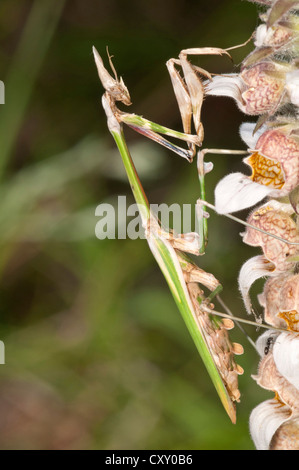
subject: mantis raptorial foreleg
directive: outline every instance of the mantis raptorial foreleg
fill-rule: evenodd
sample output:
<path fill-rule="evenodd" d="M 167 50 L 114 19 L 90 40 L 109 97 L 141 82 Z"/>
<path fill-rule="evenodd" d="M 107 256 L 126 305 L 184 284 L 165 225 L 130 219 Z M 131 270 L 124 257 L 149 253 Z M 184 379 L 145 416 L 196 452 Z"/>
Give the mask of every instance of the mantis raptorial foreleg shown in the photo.
<path fill-rule="evenodd" d="M 124 113 L 119 111 L 118 116 L 119 121 L 126 124 L 137 132 L 147 137 L 177 154 L 191 162 L 194 156 L 196 146 L 201 146 L 201 141 L 197 135 L 188 134 L 173 130 L 155 123 L 135 114 Z M 166 135 L 187 142 L 188 146 L 188 150 L 180 147 L 161 136 Z"/>
<path fill-rule="evenodd" d="M 196 153 L 196 146 L 201 146 L 204 135 L 203 127 L 201 121 L 201 110 L 204 97 L 204 87 L 199 75 L 200 74 L 209 79 L 213 77 L 205 70 L 190 63 L 187 58 L 188 54 L 198 55 L 211 54 L 225 54 L 230 57 L 228 52 L 222 49 L 216 48 L 196 48 L 183 50 L 179 55 L 179 59 L 170 59 L 166 64 L 172 83 L 181 116 L 184 132 L 182 133 L 175 131 L 142 118 L 133 114 L 121 113 L 120 119 L 138 132 L 163 145 L 191 161 Z M 188 151 L 184 151 L 160 136 L 165 135 L 187 141 L 188 146 Z M 183 74 L 182 77 L 176 67 L 177 64 L 182 68 Z M 192 120 L 195 130 L 195 135 L 192 135 Z"/>
<path fill-rule="evenodd" d="M 123 122 L 136 131 L 142 134 L 174 152 L 191 162 L 196 153 L 196 147 L 200 147 L 202 143 L 204 135 L 203 127 L 201 121 L 201 110 L 204 97 L 204 86 L 199 76 L 200 74 L 210 80 L 212 77 L 207 71 L 197 66 L 192 65 L 187 58 L 188 55 L 200 55 L 213 54 L 220 55 L 225 54 L 231 57 L 226 50 L 218 48 L 193 48 L 182 50 L 179 55 L 179 59 L 171 59 L 166 63 L 172 83 L 181 116 L 183 127 L 183 132 L 176 131 L 164 126 L 155 123 L 135 114 L 122 112 L 115 105 L 114 112 L 115 116 L 119 122 Z M 118 78 L 110 56 L 108 55 L 110 65 L 114 75 L 114 78 L 108 73 L 104 66 L 102 59 L 94 47 L 93 51 L 100 79 L 113 98 L 114 102 L 119 101 L 126 105 L 130 105 L 131 101 L 129 93 L 123 82 L 122 78 Z M 167 136 L 187 142 L 188 149 L 184 149 L 169 141 L 163 136 Z M 183 75 L 182 77 L 176 67 L 178 65 L 182 68 Z M 192 134 L 192 121 L 195 129 L 195 134 Z"/>
<path fill-rule="evenodd" d="M 193 48 L 182 50 L 179 55 L 179 59 L 169 59 L 166 65 L 172 82 L 173 88 L 181 115 L 184 132 L 190 135 L 191 131 L 191 122 L 193 122 L 196 134 L 202 143 L 204 134 L 201 118 L 201 113 L 202 105 L 205 93 L 203 84 L 199 76 L 199 74 L 211 80 L 211 74 L 207 71 L 190 63 L 187 58 L 188 55 L 226 54 L 230 57 L 229 53 L 223 49 L 215 48 Z M 180 66 L 183 72 L 183 78 L 180 74 L 176 66 Z M 195 150 L 193 146 L 190 147 Z"/>

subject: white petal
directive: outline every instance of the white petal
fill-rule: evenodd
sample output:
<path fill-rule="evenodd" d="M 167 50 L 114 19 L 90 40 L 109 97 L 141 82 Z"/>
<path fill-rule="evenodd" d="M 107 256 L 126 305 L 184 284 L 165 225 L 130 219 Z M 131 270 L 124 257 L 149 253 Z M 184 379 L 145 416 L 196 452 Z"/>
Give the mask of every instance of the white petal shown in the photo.
<path fill-rule="evenodd" d="M 257 350 L 261 357 L 268 353 L 267 352 L 266 353 L 268 346 L 270 350 L 271 343 L 274 343 L 279 333 L 277 333 L 273 330 L 269 329 L 264 333 L 259 336 L 256 342 L 256 346 Z"/>
<path fill-rule="evenodd" d="M 267 39 L 268 28 L 267 27 L 265 24 L 262 24 L 256 28 L 255 35 L 254 45 L 257 47 L 260 47 L 264 45 Z"/>
<path fill-rule="evenodd" d="M 257 450 L 268 450 L 272 437 L 281 424 L 285 422 L 289 417 L 289 409 L 285 406 L 280 406 L 275 400 L 267 400 L 258 405 L 251 413 L 249 423 L 251 436 Z"/>
<path fill-rule="evenodd" d="M 252 308 L 251 301 L 249 295 L 249 291 L 253 283 L 258 279 L 262 277 L 271 275 L 273 273 L 274 265 L 270 262 L 262 255 L 258 255 L 252 258 L 251 258 L 245 262 L 241 268 L 238 279 L 239 287 L 244 303 L 246 309 L 249 314 L 252 313 Z"/>
<path fill-rule="evenodd" d="M 241 173 L 232 173 L 223 178 L 217 185 L 215 189 L 215 201 L 216 211 L 220 214 L 225 214 L 234 212 L 251 207 L 263 199 L 273 191 L 272 189 L 254 182 L 248 177 Z"/>
<path fill-rule="evenodd" d="M 299 390 L 299 336 L 291 332 L 281 333 L 277 342 L 275 342 L 273 349 L 273 355 L 278 371 L 293 385 Z"/>
<path fill-rule="evenodd" d="M 238 74 L 231 74 L 224 76 L 217 76 L 213 77 L 212 81 L 205 82 L 205 88 L 206 94 L 210 95 L 219 96 L 226 96 L 231 97 L 238 101 L 242 102 L 242 93 L 245 89 L 245 85 L 243 81 Z"/>
<path fill-rule="evenodd" d="M 254 130 L 256 126 L 256 123 L 252 122 L 244 122 L 246 123 L 242 123 L 239 129 L 240 135 L 243 141 L 247 144 L 248 148 L 252 150 L 256 148 L 256 144 L 261 135 L 267 130 L 268 130 L 267 126 L 263 125 L 254 133 Z"/>
<path fill-rule="evenodd" d="M 297 106 L 299 106 L 299 70 L 295 70 L 286 74 L 286 87 L 289 93 L 290 99 L 293 104 Z"/>

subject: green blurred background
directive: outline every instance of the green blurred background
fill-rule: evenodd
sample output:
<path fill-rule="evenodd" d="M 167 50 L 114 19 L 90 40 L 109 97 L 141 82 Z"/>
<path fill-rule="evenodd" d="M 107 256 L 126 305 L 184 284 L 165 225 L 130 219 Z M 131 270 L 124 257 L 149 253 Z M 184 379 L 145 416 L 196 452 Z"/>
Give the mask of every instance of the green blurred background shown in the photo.
<path fill-rule="evenodd" d="M 245 353 L 237 361 L 246 371 L 239 381 L 242 396 L 237 413 L 237 425 L 232 425 L 221 404 L 145 240 L 99 240 L 95 237 L 96 207 L 103 202 L 117 203 L 117 195 L 128 195 L 128 202 L 133 202 L 120 159 L 107 128 L 100 100 L 102 92 L 91 52 L 93 44 L 104 57 L 108 46 L 116 68 L 131 92 L 132 111 L 169 127 L 181 129 L 179 114 L 165 64 L 170 57 L 176 57 L 182 48 L 206 46 L 231 47 L 248 39 L 258 22 L 256 5 L 242 0 L 169 0 L 148 2 L 113 0 L 0 0 L 1 39 L 0 76 L 6 87 L 6 103 L 0 107 L 0 213 L 1 227 L 0 338 L 5 342 L 6 364 L 0 367 L 0 449 L 253 449 L 248 429 L 249 411 L 268 395 L 257 386 L 250 376 L 256 372 L 258 356 L 245 337 L 235 328 L 229 336 L 244 345 Z M 126 129 L 127 138 L 150 203 L 194 203 L 200 194 L 195 166 Z M 206 255 L 198 260 L 198 264 L 215 275 L 224 285 L 223 298 L 236 316 L 246 316 L 236 282 L 241 263 L 260 251 L 243 245 L 239 234 L 243 228 L 225 218 L 211 214 L 209 226 L 210 236 Z M 203 108 L 206 148 L 244 148 L 237 129 L 244 118 L 231 99 L 208 97 Z M 211 156 L 216 169 L 207 176 L 208 200 L 213 203 L 213 187 L 227 172 L 245 168 L 239 157 Z M 237 71 L 227 58 L 203 57 L 193 61 L 213 72 Z M 253 46 L 249 45 L 232 52 L 236 68 Z M 254 339 L 261 333 L 250 327 L 246 329 Z M 258 282 L 252 292 L 262 290 Z"/>

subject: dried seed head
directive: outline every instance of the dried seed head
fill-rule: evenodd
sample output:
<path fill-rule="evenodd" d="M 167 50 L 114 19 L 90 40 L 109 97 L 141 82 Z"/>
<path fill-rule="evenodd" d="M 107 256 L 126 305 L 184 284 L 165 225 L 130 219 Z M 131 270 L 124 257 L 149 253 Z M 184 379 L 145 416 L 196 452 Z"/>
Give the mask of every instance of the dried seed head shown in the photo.
<path fill-rule="evenodd" d="M 269 233 L 280 237 L 291 242 L 299 243 L 299 238 L 296 225 L 292 218 L 283 209 L 278 209 L 279 205 L 275 204 L 273 200 L 252 212 L 247 221 L 248 223 Z M 291 256 L 295 255 L 298 249 L 297 245 L 292 245 L 274 238 L 270 235 L 258 231 L 251 227 L 247 227 L 243 239 L 244 242 L 252 246 L 260 246 L 266 258 L 275 265 L 277 271 L 285 271 L 292 268 L 296 262 L 287 259 Z"/>
<path fill-rule="evenodd" d="M 295 417 L 288 420 L 281 424 L 274 434 L 272 438 L 269 446 L 269 450 L 299 450 L 299 417 Z"/>

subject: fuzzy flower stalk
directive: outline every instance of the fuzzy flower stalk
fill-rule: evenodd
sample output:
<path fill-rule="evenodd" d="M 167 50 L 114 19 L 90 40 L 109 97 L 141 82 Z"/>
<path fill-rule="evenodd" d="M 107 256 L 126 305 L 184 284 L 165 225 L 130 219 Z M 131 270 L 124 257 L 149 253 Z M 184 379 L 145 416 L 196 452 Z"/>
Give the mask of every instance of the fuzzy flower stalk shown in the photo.
<path fill-rule="evenodd" d="M 274 393 L 272 398 L 258 405 L 252 412 L 250 418 L 250 432 L 257 450 L 299 450 L 299 276 L 298 272 L 299 252 L 298 208 L 299 196 L 299 44 L 299 1 L 289 0 L 255 0 L 263 9 L 260 18 L 262 22 L 254 33 L 254 50 L 243 60 L 240 72 L 224 76 L 219 75 L 205 82 L 207 94 L 232 97 L 241 111 L 248 116 L 257 116 L 257 121 L 242 124 L 240 134 L 248 149 L 248 155 L 243 161 L 252 173 L 233 173 L 225 176 L 215 188 L 215 204 L 218 214 L 228 214 L 248 208 L 252 208 L 247 220 L 248 225 L 242 235 L 244 243 L 261 249 L 261 253 L 245 262 L 239 273 L 239 287 L 248 313 L 256 313 L 248 291 L 257 278 L 266 277 L 263 291 L 257 298 L 264 311 L 264 321 L 270 326 L 269 330 L 258 338 L 256 346 L 260 356 L 258 371 L 254 378 L 259 386 Z"/>

